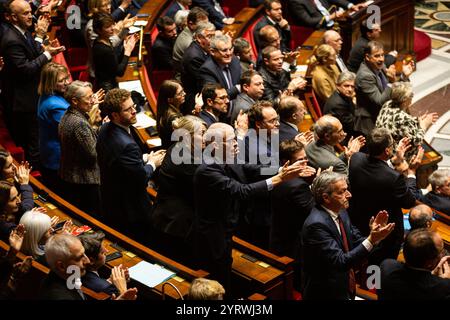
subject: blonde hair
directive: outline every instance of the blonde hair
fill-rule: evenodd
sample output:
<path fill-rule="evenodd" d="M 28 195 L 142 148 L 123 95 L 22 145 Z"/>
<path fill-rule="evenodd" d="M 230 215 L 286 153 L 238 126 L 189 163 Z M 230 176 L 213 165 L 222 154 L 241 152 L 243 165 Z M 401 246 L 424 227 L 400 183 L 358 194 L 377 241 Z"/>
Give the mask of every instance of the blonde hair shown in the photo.
<path fill-rule="evenodd" d="M 324 65 L 329 57 L 334 53 L 335 54 L 337 53 L 336 52 L 332 46 L 326 44 L 322 44 L 316 48 L 313 56 L 310 63 L 314 65 Z"/>
<path fill-rule="evenodd" d="M 38 95 L 53 95 L 55 92 L 56 86 L 58 79 L 59 74 L 63 73 L 69 75 L 68 71 L 66 67 L 58 63 L 50 62 L 44 66 L 41 73 L 39 86 L 38 89 Z"/>
<path fill-rule="evenodd" d="M 49 216 L 43 213 L 36 211 L 27 211 L 21 218 L 19 223 L 24 225 L 26 232 L 24 236 L 23 244 L 21 250 L 25 255 L 31 255 L 35 258 L 44 255 L 45 251 L 39 247 L 39 243 L 45 234 L 51 227 L 51 220 Z"/>
<path fill-rule="evenodd" d="M 225 290 L 221 284 L 215 280 L 211 280 L 203 278 L 197 278 L 192 281 L 189 291 L 188 295 L 190 300 L 222 300 L 225 293 Z"/>
<path fill-rule="evenodd" d="M 411 84 L 408 82 L 396 82 L 392 84 L 392 91 L 391 95 L 392 103 L 392 107 L 395 107 L 399 108 L 404 107 L 409 107 L 407 106 L 403 106 L 403 103 L 413 96 L 413 92 Z"/>
<path fill-rule="evenodd" d="M 89 0 L 88 3 L 88 12 L 89 12 L 88 16 L 91 17 L 95 14 L 100 12 L 99 9 L 104 1 L 111 1 L 109 0 Z"/>

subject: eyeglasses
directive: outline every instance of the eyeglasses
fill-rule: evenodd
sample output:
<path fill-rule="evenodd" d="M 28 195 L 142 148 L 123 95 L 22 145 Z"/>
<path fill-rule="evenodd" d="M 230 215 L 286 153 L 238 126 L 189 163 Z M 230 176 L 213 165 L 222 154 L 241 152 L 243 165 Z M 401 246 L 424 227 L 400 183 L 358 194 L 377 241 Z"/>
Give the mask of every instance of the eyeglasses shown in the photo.
<path fill-rule="evenodd" d="M 126 109 L 122 110 L 122 112 L 126 113 L 131 111 L 132 110 L 136 110 L 136 104 L 133 104 L 133 105 Z"/>
<path fill-rule="evenodd" d="M 214 99 L 216 100 L 216 99 L 224 101 L 222 100 L 224 100 L 228 99 L 228 95 L 224 95 L 222 96 L 218 96 Z"/>
<path fill-rule="evenodd" d="M 186 93 L 184 90 L 183 90 L 179 91 L 181 92 L 177 92 L 175 96 L 179 97 L 187 94 Z"/>
<path fill-rule="evenodd" d="M 269 124 L 276 124 L 280 122 L 280 118 L 278 115 L 277 117 L 270 120 L 265 120 L 264 122 L 268 123 Z"/>

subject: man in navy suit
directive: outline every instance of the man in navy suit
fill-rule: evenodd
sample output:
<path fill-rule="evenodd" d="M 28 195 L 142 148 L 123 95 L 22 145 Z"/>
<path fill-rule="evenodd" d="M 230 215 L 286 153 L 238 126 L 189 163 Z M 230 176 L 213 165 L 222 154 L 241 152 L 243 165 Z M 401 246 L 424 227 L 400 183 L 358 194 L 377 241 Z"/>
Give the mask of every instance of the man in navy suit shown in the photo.
<path fill-rule="evenodd" d="M 349 164 L 349 179 L 353 195 L 350 204 L 349 214 L 353 222 L 363 235 L 369 235 L 368 224 L 372 216 L 381 210 L 386 210 L 390 216 L 390 221 L 395 223 L 395 230 L 371 255 L 369 262 L 373 264 L 379 264 L 386 258 L 397 259 L 404 237 L 403 215 L 402 208 L 410 208 L 415 205 L 416 201 L 417 188 L 414 168 L 410 166 L 407 179 L 402 174 L 391 168 L 388 162 L 392 156 L 394 143 L 389 130 L 382 128 L 373 130 L 367 142 L 368 155 L 360 152 L 354 153 Z"/>
<path fill-rule="evenodd" d="M 161 151 L 144 155 L 132 135 L 134 129 L 132 125 L 136 123 L 136 109 L 130 94 L 127 90 L 115 88 L 107 93 L 104 103 L 104 110 L 111 121 L 102 126 L 99 133 L 96 147 L 101 176 L 101 193 L 103 213 L 106 219 L 114 228 L 143 240 L 146 234 L 148 242 L 148 219 L 151 209 L 151 199 L 146 190 L 148 182 L 157 167 L 161 164 L 165 151 Z"/>
<path fill-rule="evenodd" d="M 369 254 L 376 245 L 390 234 L 394 227 L 394 223 L 387 223 L 389 214 L 385 211 L 380 211 L 370 222 L 370 235 L 365 239 L 352 224 L 346 210 L 349 204 L 350 194 L 345 176 L 331 171 L 325 171 L 314 180 L 312 186 L 312 192 L 317 205 L 311 211 L 303 226 L 301 237 L 302 241 L 302 256 L 304 276 L 304 284 L 303 299 L 308 300 L 346 300 L 354 298 L 356 289 L 355 274 L 355 269 Z"/>
<path fill-rule="evenodd" d="M 182 108 L 183 114 L 190 114 L 195 105 L 195 96 L 202 88 L 198 86 L 197 82 L 192 80 L 197 78 L 198 72 L 200 68 L 206 60 L 209 55 L 210 41 L 213 36 L 214 36 L 215 28 L 213 24 L 209 22 L 199 22 L 194 33 L 194 39 L 185 52 L 182 59 L 182 64 L 181 79 L 186 95 L 185 102 Z"/>
<path fill-rule="evenodd" d="M 281 100 L 279 105 L 278 112 L 280 116 L 279 139 L 280 143 L 284 141 L 290 140 L 296 138 L 300 133 L 297 126 L 301 123 L 306 112 L 306 109 L 302 102 L 298 98 L 294 96 L 289 96 L 282 99 Z"/>
<path fill-rule="evenodd" d="M 151 49 L 152 62 L 154 69 L 159 70 L 173 70 L 173 61 L 172 56 L 173 48 L 175 41 L 177 37 L 177 29 L 174 21 L 172 18 L 165 16 L 158 18 L 156 26 L 158 30 L 158 34 L 153 45 Z"/>
<path fill-rule="evenodd" d="M 64 47 L 43 46 L 33 39 L 32 35 L 28 30 L 32 25 L 32 14 L 30 5 L 25 0 L 15 0 L 8 3 L 7 9 L 10 25 L 5 28 L 1 42 L 1 50 L 5 65 L 3 72 L 3 79 L 8 80 L 3 82 L 3 90 L 2 94 L 5 98 L 6 108 L 10 111 L 12 116 L 10 125 L 12 137 L 18 145 L 24 147 L 27 160 L 30 161 L 34 168 L 39 168 L 39 154 L 37 114 L 38 96 L 37 90 L 40 79 L 40 73 L 43 66 L 51 60 L 53 55 L 63 51 Z M 46 31 L 44 31 L 41 37 L 45 36 Z"/>
<path fill-rule="evenodd" d="M 283 18 L 282 11 L 282 6 L 280 0 L 265 0 L 264 2 L 265 14 L 261 20 L 257 23 L 253 31 L 253 34 L 257 51 L 260 52 L 263 48 L 260 39 L 260 31 L 265 25 L 270 25 L 276 28 L 279 34 L 281 40 L 280 49 L 283 53 L 290 51 L 291 32 L 289 24 L 287 20 Z"/>
<path fill-rule="evenodd" d="M 377 293 L 380 300 L 450 300 L 450 256 L 445 256 L 445 252 L 443 240 L 437 232 L 427 229 L 417 229 L 408 234 L 404 245 L 403 252 L 406 263 L 401 263 L 395 260 L 387 259 L 381 264 L 381 280 L 380 287 Z"/>
<path fill-rule="evenodd" d="M 212 123 L 220 122 L 220 117 L 227 114 L 228 109 L 228 105 L 229 101 L 227 93 L 225 89 L 221 85 L 208 83 L 202 88 L 203 110 L 200 112 L 199 117 L 204 120 L 208 128 Z"/>
<path fill-rule="evenodd" d="M 234 100 L 240 92 L 240 87 L 239 83 L 241 76 L 241 68 L 239 60 L 237 57 L 233 55 L 233 49 L 231 39 L 226 35 L 217 35 L 212 38 L 210 45 L 210 52 L 211 56 L 206 59 L 206 60 L 199 70 L 198 75 L 198 81 L 202 88 L 207 83 L 217 83 L 227 90 L 227 93 L 230 100 Z M 233 104 L 230 102 L 230 110 L 227 110 L 231 118 L 231 115 Z"/>
<path fill-rule="evenodd" d="M 450 174 L 448 170 L 438 170 L 431 174 L 428 180 L 432 187 L 432 191 L 425 195 L 421 200 L 433 208 L 442 212 L 450 216 Z"/>
<path fill-rule="evenodd" d="M 268 196 L 268 192 L 284 181 L 294 178 L 304 168 L 298 163 L 284 166 L 277 175 L 252 183 L 248 183 L 246 176 L 260 170 L 260 166 L 234 164 L 236 155 L 238 151 L 234 129 L 229 125 L 222 123 L 215 123 L 209 127 L 204 137 L 209 155 L 209 158 L 204 151 L 204 162 L 196 171 L 194 177 L 194 190 L 195 212 L 192 235 L 194 249 L 198 263 L 198 267 L 210 272 L 210 277 L 220 282 L 225 288 L 226 292 L 230 293 L 230 281 L 232 266 L 232 238 L 238 222 L 241 201 L 257 195 L 264 195 Z"/>
<path fill-rule="evenodd" d="M 174 1 L 169 7 L 165 14 L 167 16 L 173 19 L 175 18 L 176 13 L 180 10 L 189 10 L 189 9 L 192 4 L 192 0 L 180 0 L 178 1 Z"/>

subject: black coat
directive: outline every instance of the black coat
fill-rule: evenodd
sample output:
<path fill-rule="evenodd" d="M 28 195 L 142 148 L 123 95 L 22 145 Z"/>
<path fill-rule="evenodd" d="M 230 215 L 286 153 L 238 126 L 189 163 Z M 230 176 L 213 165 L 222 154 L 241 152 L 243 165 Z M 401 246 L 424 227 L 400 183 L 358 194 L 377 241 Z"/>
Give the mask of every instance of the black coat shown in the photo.
<path fill-rule="evenodd" d="M 101 196 L 104 214 L 108 222 L 117 227 L 123 230 L 128 226 L 146 222 L 151 210 L 151 199 L 146 190 L 148 182 L 153 173 L 153 169 L 151 165 L 145 165 L 142 156 L 142 152 L 135 140 L 126 130 L 111 122 L 103 125 L 100 129 L 96 145 L 98 161 L 101 175 Z M 130 127 L 131 131 L 135 128 Z M 129 232 L 133 230 L 125 230 Z"/>
<path fill-rule="evenodd" d="M 435 193 L 436 192 L 429 192 L 420 200 L 431 207 L 448 215 L 450 215 L 450 197 Z"/>
<path fill-rule="evenodd" d="M 275 188 L 271 193 L 271 203 L 272 219 L 270 241 L 270 251 L 280 256 L 286 256 L 295 257 L 297 253 L 301 232 L 304 222 L 314 206 L 314 200 L 308 183 L 301 178 L 296 178 L 285 182 Z"/>
<path fill-rule="evenodd" d="M 432 275 L 430 271 L 422 270 L 414 270 L 402 263 L 391 259 L 387 259 L 381 263 L 381 278 L 380 289 L 377 291 L 379 300 L 407 300 L 411 301 L 420 300 L 450 300 L 450 279 L 445 279 Z"/>
<path fill-rule="evenodd" d="M 262 100 L 266 100 L 273 101 L 279 96 L 282 91 L 286 90 L 291 80 L 289 72 L 282 70 L 279 74 L 275 74 L 267 70 L 265 66 L 263 66 L 258 70 L 262 77 L 264 82 L 264 92 Z"/>
<path fill-rule="evenodd" d="M 48 275 L 43 281 L 39 293 L 39 299 L 44 300 L 67 300 L 71 301 L 86 300 L 85 296 L 82 294 L 81 290 L 72 289 L 68 289 L 66 284 L 66 280 L 61 278 L 53 272 L 51 271 Z"/>
<path fill-rule="evenodd" d="M 38 103 L 38 95 L 37 91 L 40 79 L 41 70 L 44 65 L 49 62 L 40 44 L 33 40 L 33 46 L 30 46 L 26 39 L 17 28 L 11 25 L 7 25 L 4 29 L 3 37 L 1 40 L 1 54 L 4 60 L 5 66 L 3 70 L 3 87 L 2 94 L 5 98 L 8 108 L 15 112 L 30 112 L 36 114 Z"/>
<path fill-rule="evenodd" d="M 322 28 L 326 26 L 326 21 L 324 17 L 315 4 L 313 0 L 289 0 L 288 5 L 290 14 L 294 20 L 294 23 L 297 25 L 318 29 Z M 333 4 L 346 9 L 350 2 L 343 0 L 320 0 L 325 8 L 328 9 Z"/>
<path fill-rule="evenodd" d="M 323 114 L 330 114 L 339 119 L 342 125 L 344 130 L 347 134 L 348 137 L 355 136 L 354 130 L 355 112 L 355 106 L 352 100 L 342 95 L 336 90 L 327 100 L 323 108 Z"/>
<path fill-rule="evenodd" d="M 294 139 L 299 133 L 299 131 L 294 128 L 289 124 L 283 120 L 280 121 L 279 134 L 279 140 L 280 144 L 281 142 Z"/>
<path fill-rule="evenodd" d="M 291 31 L 286 29 L 282 29 L 278 24 L 274 24 L 266 17 L 268 16 L 263 16 L 261 20 L 257 23 L 253 31 L 253 36 L 254 38 L 257 51 L 259 52 L 263 49 L 261 46 L 261 42 L 259 38 L 259 33 L 262 28 L 267 25 L 269 25 L 274 26 L 277 30 L 279 34 L 281 41 L 280 50 L 283 52 L 291 51 L 290 45 L 291 37 Z"/>
<path fill-rule="evenodd" d="M 416 182 L 415 178 L 407 178 L 388 166 L 386 162 L 369 156 L 363 153 L 357 152 L 352 157 L 349 166 L 349 179 L 352 196 L 350 202 L 349 213 L 353 223 L 361 232 L 362 234 L 367 236 L 370 232 L 369 227 L 369 222 L 371 217 L 376 215 L 380 210 L 386 210 L 389 215 L 389 222 L 395 222 L 395 226 L 394 230 L 380 245 L 377 252 L 372 254 L 374 263 L 378 264 L 383 260 L 387 258 L 397 258 L 404 236 L 403 215 L 402 208 L 410 208 L 415 205 L 415 195 L 417 191 Z"/>
<path fill-rule="evenodd" d="M 168 39 L 158 35 L 151 49 L 153 68 L 159 70 L 173 70 L 173 62 L 172 57 L 173 47 L 176 39 Z"/>

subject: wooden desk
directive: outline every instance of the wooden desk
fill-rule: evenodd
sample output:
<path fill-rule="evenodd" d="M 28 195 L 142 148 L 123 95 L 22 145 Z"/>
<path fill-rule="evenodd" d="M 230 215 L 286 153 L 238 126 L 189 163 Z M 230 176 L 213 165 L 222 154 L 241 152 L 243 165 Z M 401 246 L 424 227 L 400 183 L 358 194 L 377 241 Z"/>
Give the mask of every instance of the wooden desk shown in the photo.
<path fill-rule="evenodd" d="M 323 30 L 316 30 L 311 34 L 303 44 L 301 48 L 300 53 L 297 58 L 297 64 L 298 66 L 303 65 L 309 65 L 309 60 L 313 54 L 313 53 L 317 46 L 321 44 L 324 32 Z"/>
<path fill-rule="evenodd" d="M 235 23 L 231 25 L 225 25 L 223 29 L 224 32 L 228 32 L 233 35 L 233 39 L 243 36 L 243 35 L 254 22 L 262 16 L 263 12 L 263 7 L 261 4 L 258 8 L 253 8 L 247 7 L 242 9 L 235 17 Z"/>
<path fill-rule="evenodd" d="M 123 257 L 112 261 L 107 265 L 111 267 L 121 263 L 129 267 L 143 260 L 161 265 L 177 274 L 177 278 L 172 278 L 167 281 L 175 285 L 184 297 L 187 293 L 191 282 L 194 278 L 201 277 L 207 277 L 208 273 L 202 270 L 192 270 L 150 249 L 118 232 L 73 206 L 48 189 L 33 177 L 30 177 L 30 183 L 36 192 L 40 193 L 44 192 L 48 193 L 48 201 L 45 203 L 39 200 L 34 200 L 37 204 L 46 208 L 49 216 L 57 216 L 64 220 L 71 219 L 79 225 L 87 224 L 95 230 L 100 230 L 105 233 L 106 237 L 105 243 L 108 249 L 111 253 L 118 250 L 110 246 L 111 243 L 117 243 L 127 251 L 133 253 L 130 255 L 123 253 Z M 148 288 L 136 283 L 143 296 L 151 298 L 161 298 L 163 282 L 154 288 Z M 166 294 L 175 299 L 179 298 L 175 290 L 171 286 L 167 286 Z"/>

